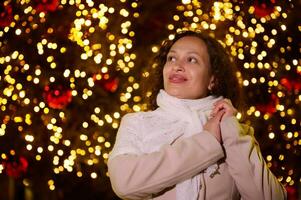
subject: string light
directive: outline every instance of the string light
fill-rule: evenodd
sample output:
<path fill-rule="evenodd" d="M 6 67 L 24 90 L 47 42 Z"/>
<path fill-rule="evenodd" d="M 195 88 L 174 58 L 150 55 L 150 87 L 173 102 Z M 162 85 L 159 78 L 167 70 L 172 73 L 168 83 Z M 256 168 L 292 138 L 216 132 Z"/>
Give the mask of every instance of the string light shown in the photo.
<path fill-rule="evenodd" d="M 66 173 L 75 171 L 78 178 L 89 176 L 93 179 L 97 179 L 101 176 L 96 172 L 90 172 L 98 168 L 100 163 L 106 163 L 122 115 L 127 112 L 141 110 L 138 81 L 131 75 L 135 65 L 137 56 L 132 50 L 134 46 L 133 41 L 135 35 L 133 24 L 137 23 L 139 2 L 131 2 L 123 1 L 107 4 L 89 0 L 85 1 L 68 1 L 62 0 L 58 6 L 49 5 L 53 2 L 41 2 L 42 7 L 38 7 L 33 1 L 20 1 L 16 3 L 24 6 L 23 14 L 14 14 L 12 22 L 0 30 L 0 46 L 1 50 L 0 63 L 3 70 L 0 75 L 1 88 L 0 103 L 1 111 L 0 138 L 1 142 L 5 142 L 8 128 L 16 126 L 16 133 L 10 132 L 9 134 L 24 141 L 24 146 L 15 147 L 17 152 L 28 151 L 34 153 L 34 158 L 37 163 L 49 156 L 52 163 L 52 173 L 57 174 Z M 71 109 L 63 107 L 54 109 L 45 95 L 60 95 L 70 89 L 71 101 L 76 106 Z M 105 97 L 104 92 L 108 95 L 116 95 L 115 102 L 107 100 L 107 104 L 111 104 L 111 109 L 101 103 L 91 110 L 87 109 L 85 113 L 78 113 L 79 119 L 71 112 L 78 112 L 76 107 L 84 107 L 85 102 L 92 102 Z M 67 25 L 62 21 L 61 25 L 57 27 L 50 22 L 50 12 L 63 9 L 72 15 L 73 21 Z M 11 41 L 7 36 L 13 33 L 16 40 L 24 39 L 26 48 L 22 49 L 13 46 Z M 56 190 L 55 179 L 49 179 L 48 184 L 49 190 Z M 118 86 L 118 77 L 116 73 L 126 81 Z M 69 130 L 73 123 L 80 124 L 79 128 Z M 36 31 L 44 32 L 40 35 L 29 36 Z M 7 51 L 6 45 L 15 48 L 12 52 Z M 89 170 L 82 170 L 82 165 L 89 165 Z M 3 173 L 4 166 L 0 164 L 0 174 Z M 126 96 L 126 103 L 118 97 Z M 49 94 L 44 91 L 49 86 Z M 101 95 L 99 92 L 101 87 L 103 91 Z M 117 24 L 116 18 L 121 19 Z M 10 0 L 3 3 L 10 4 Z M 30 55 L 25 53 L 30 51 Z M 51 173 L 47 176 L 52 177 Z M 42 11 L 38 9 L 47 9 Z"/>

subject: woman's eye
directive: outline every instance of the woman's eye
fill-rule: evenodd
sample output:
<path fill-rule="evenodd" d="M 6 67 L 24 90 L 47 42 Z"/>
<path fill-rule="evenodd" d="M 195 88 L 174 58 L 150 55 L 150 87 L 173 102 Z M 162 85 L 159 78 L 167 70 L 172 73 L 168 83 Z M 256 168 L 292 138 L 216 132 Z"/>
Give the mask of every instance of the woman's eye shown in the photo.
<path fill-rule="evenodd" d="M 175 61 L 177 59 L 173 56 L 168 56 L 167 59 L 167 61 Z"/>
<path fill-rule="evenodd" d="M 189 57 L 188 60 L 188 62 L 193 63 L 197 63 L 197 59 L 193 57 Z"/>

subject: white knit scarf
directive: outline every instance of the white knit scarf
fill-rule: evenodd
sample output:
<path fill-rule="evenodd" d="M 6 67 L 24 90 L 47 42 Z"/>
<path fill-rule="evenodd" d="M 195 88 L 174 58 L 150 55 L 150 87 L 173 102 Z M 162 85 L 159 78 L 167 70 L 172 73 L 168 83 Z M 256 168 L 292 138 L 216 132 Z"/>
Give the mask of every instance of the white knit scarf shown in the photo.
<path fill-rule="evenodd" d="M 188 137 L 201 132 L 203 130 L 203 126 L 207 121 L 210 114 L 213 108 L 213 103 L 222 98 L 221 96 L 217 98 L 213 96 L 208 96 L 204 98 L 194 100 L 186 99 L 181 99 L 168 95 L 164 90 L 160 90 L 160 91 L 157 97 L 157 102 L 158 106 L 172 118 L 177 118 L 181 121 L 186 121 L 188 124 L 182 137 Z M 176 185 L 176 200 L 197 200 L 201 184 L 201 175 L 199 174 Z M 204 173 L 212 174 L 216 171 L 218 167 L 216 163 L 206 169 Z"/>

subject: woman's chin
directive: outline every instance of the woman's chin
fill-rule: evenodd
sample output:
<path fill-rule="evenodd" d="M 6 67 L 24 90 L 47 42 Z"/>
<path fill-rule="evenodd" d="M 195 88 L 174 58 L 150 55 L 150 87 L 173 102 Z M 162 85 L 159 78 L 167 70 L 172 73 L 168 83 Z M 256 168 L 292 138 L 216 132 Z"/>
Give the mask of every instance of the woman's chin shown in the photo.
<path fill-rule="evenodd" d="M 187 99 L 188 98 L 187 94 L 183 93 L 183 91 L 180 91 L 175 89 L 173 90 L 165 90 L 169 95 L 180 99 Z"/>
<path fill-rule="evenodd" d="M 198 99 L 208 96 L 205 94 L 196 94 L 187 92 L 187 90 L 173 89 L 167 89 L 169 90 L 165 90 L 169 95 L 180 99 Z"/>

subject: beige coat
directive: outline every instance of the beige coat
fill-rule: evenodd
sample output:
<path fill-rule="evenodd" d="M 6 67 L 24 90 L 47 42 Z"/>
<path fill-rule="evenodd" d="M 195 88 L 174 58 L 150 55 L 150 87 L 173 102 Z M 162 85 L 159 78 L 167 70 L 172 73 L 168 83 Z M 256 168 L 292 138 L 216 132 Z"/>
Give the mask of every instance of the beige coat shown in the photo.
<path fill-rule="evenodd" d="M 222 146 L 210 133 L 203 131 L 204 134 L 197 134 L 190 137 L 178 140 L 171 145 L 165 145 L 159 151 L 151 153 L 138 155 L 128 154 L 119 155 L 108 161 L 108 168 L 111 182 L 113 189 L 118 196 L 124 199 L 144 199 L 167 200 L 175 200 L 175 185 L 180 182 L 193 176 L 200 173 L 202 174 L 201 188 L 199 194 L 199 200 L 236 200 L 240 199 L 253 200 L 276 200 L 286 199 L 286 192 L 282 186 L 268 168 L 260 152 L 258 144 L 254 138 L 253 128 L 239 123 L 235 117 L 228 117 L 221 122 L 221 130 L 223 141 Z M 203 170 L 217 162 L 219 163 L 219 168 L 217 173 L 212 176 L 204 175 Z"/>

